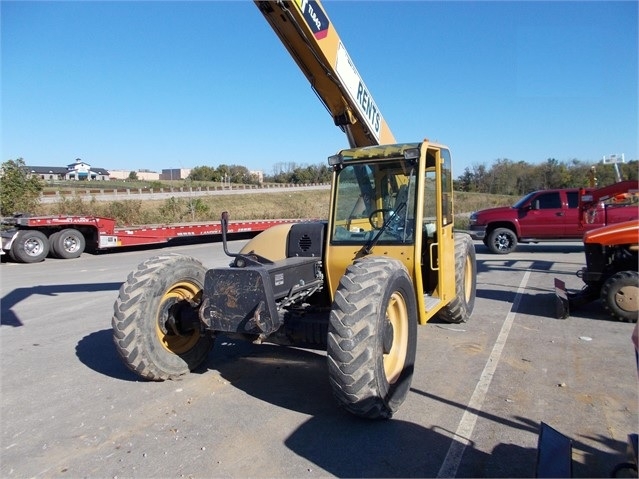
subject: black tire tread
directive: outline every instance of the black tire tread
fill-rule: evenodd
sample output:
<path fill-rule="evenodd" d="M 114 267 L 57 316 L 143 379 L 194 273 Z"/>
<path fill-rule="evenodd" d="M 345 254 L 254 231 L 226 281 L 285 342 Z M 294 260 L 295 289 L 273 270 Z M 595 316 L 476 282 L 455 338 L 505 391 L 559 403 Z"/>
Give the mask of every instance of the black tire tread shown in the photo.
<path fill-rule="evenodd" d="M 56 257 L 62 259 L 71 259 L 79 257 L 84 252 L 86 245 L 86 240 L 81 232 L 74 228 L 67 228 L 50 236 L 51 249 L 53 249 Z M 63 244 L 63 238 L 68 235 L 73 235 L 77 236 L 79 244 L 80 245 L 77 251 L 70 253 L 65 250 Z"/>
<path fill-rule="evenodd" d="M 382 257 L 367 257 L 353 263 L 342 278 L 335 295 L 333 307 L 331 312 L 328 339 L 328 357 L 329 377 L 334 394 L 339 403 L 350 412 L 358 416 L 368 418 L 390 418 L 394 411 L 382 400 L 378 397 L 378 387 L 374 371 L 370 366 L 375 360 L 373 351 L 369 345 L 376 343 L 374 322 L 366 319 L 377 314 L 372 299 L 383 296 L 384 279 L 390 277 L 394 270 L 405 267 L 399 261 Z"/>
<path fill-rule="evenodd" d="M 476 280 L 476 265 L 471 273 L 473 276 L 473 290 L 471 293 L 471 299 L 467 302 L 465 296 L 465 270 L 466 260 L 469 254 L 471 256 L 472 264 L 475 265 L 475 254 L 474 245 L 469 235 L 464 233 L 455 233 L 455 272 L 456 296 L 445 306 L 440 311 L 438 315 L 441 319 L 449 323 L 456 324 L 467 322 L 470 318 L 474 307 Z"/>
<path fill-rule="evenodd" d="M 626 315 L 616 307 L 610 306 L 614 301 L 612 288 L 622 282 L 630 283 L 634 285 L 639 281 L 639 273 L 634 271 L 619 271 L 606 280 L 602 286 L 601 291 L 601 298 L 604 309 L 614 318 L 622 322 L 626 322 L 633 323 L 637 322 L 637 314 L 633 315 Z"/>
<path fill-rule="evenodd" d="M 113 338 L 117 351 L 129 369 L 146 379 L 158 381 L 173 379 L 188 373 L 200 364 L 206 357 L 212 346 L 213 340 L 212 336 L 204 335 L 191 350 L 181 356 L 175 355 L 173 360 L 158 365 L 155 349 L 161 349 L 162 345 L 153 346 L 153 340 L 148 335 L 155 335 L 153 328 L 144 328 L 143 316 L 154 313 L 147 310 L 149 306 L 147 295 L 162 295 L 162 291 L 154 291 L 158 278 L 179 265 L 191 267 L 200 278 L 203 286 L 204 268 L 200 262 L 193 258 L 182 255 L 169 253 L 150 258 L 142 263 L 128 275 L 127 280 L 120 288 L 118 297 L 114 305 L 114 315 L 112 319 Z"/>
<path fill-rule="evenodd" d="M 24 263 L 34 263 L 43 261 L 49 253 L 50 248 L 48 239 L 45 234 L 38 230 L 25 229 L 18 232 L 16 237 L 13 242 L 9 254 L 10 258 L 15 262 Z M 24 248 L 25 241 L 31 237 L 36 237 L 42 241 L 43 246 L 43 250 L 38 256 L 32 256 L 27 253 Z"/>
<path fill-rule="evenodd" d="M 57 252 L 56 245 L 59 237 L 61 233 L 61 231 L 56 231 L 49 236 L 49 242 L 50 248 L 49 253 L 49 257 L 56 258 L 60 258 Z"/>
<path fill-rule="evenodd" d="M 492 253 L 501 255 L 508 254 L 514 251 L 517 247 L 518 243 L 518 239 L 516 233 L 511 228 L 503 227 L 499 227 L 492 230 L 488 235 L 487 247 Z M 495 237 L 501 232 L 511 234 L 512 243 L 511 247 L 506 250 L 500 250 L 495 246 L 494 241 Z"/>

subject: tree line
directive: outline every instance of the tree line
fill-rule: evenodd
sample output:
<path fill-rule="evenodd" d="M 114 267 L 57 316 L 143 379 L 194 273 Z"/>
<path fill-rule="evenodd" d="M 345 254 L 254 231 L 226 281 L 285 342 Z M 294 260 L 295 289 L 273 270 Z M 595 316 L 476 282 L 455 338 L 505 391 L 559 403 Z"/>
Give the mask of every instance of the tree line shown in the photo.
<path fill-rule="evenodd" d="M 236 165 L 230 165 L 222 164 L 217 167 L 205 166 L 198 166 L 192 169 L 187 179 L 194 181 L 209 181 L 226 183 L 247 184 L 259 184 L 259 179 L 256 175 L 252 175 L 246 166 Z"/>
<path fill-rule="evenodd" d="M 568 162 L 562 162 L 552 158 L 538 164 L 532 164 L 521 161 L 516 162 L 508 159 L 498 159 L 489 167 L 483 164 L 475 165 L 465 168 L 464 172 L 453 182 L 457 191 L 521 196 L 535 190 L 558 188 L 585 187 L 590 185 L 592 181 L 598 187 L 614 184 L 617 180 L 615 166 L 610 164 L 606 165 L 599 163 L 594 165 L 575 159 Z M 639 163 L 636 159 L 618 165 L 622 180 L 634 180 L 638 178 L 638 169 Z"/>
<path fill-rule="evenodd" d="M 593 181 L 596 186 L 604 186 L 617 182 L 615 165 L 594 164 L 574 159 L 567 162 L 562 162 L 550 157 L 544 163 L 533 164 L 522 161 L 514 161 L 507 159 L 498 159 L 491 165 L 479 164 L 468 167 L 454 181 L 454 186 L 457 191 L 520 196 L 541 189 L 580 187 L 589 186 Z M 327 183 L 331 181 L 331 169 L 327 164 L 309 165 L 302 165 L 292 162 L 282 162 L 275 164 L 272 175 L 264 175 L 263 182 L 296 184 Z M 193 169 L 189 177 L 192 181 L 212 181 L 253 184 L 259 183 L 258 179 L 250 174 L 247 168 L 237 165 L 220 165 L 219 167 L 201 166 Z M 637 159 L 618 165 L 622 179 L 637 179 L 639 166 Z"/>
<path fill-rule="evenodd" d="M 205 166 L 199 166 L 192 169 L 188 179 L 194 181 L 210 181 L 227 183 L 254 184 L 259 184 L 260 182 L 297 184 L 324 183 L 330 182 L 331 178 L 331 170 L 326 164 L 314 165 L 301 165 L 291 162 L 281 162 L 274 166 L 272 175 L 264 175 L 263 179 L 252 173 L 246 167 L 239 165 L 230 165 L 222 164 L 217 167 Z"/>
<path fill-rule="evenodd" d="M 534 164 L 506 159 L 498 159 L 490 166 L 481 164 L 466 168 L 454 181 L 455 190 L 465 192 L 521 196 L 535 190 L 554 188 L 581 187 L 588 186 L 593 178 L 597 186 L 605 186 L 617 182 L 614 165 L 592 164 L 575 159 L 567 162 L 561 162 L 550 157 L 544 163 Z M 3 162 L 0 171 L 0 209 L 2 215 L 10 215 L 17 211 L 33 212 L 39 203 L 39 197 L 45 185 L 41 179 L 30 175 L 22 158 Z M 328 183 L 331 179 L 331 169 L 327 164 L 309 165 L 300 165 L 293 162 L 281 162 L 274 166 L 272 175 L 264 175 L 263 182 L 295 184 Z M 199 166 L 192 169 L 188 180 L 194 181 L 210 181 L 240 184 L 260 184 L 260 179 L 243 166 L 222 164 L 217 167 L 207 166 Z M 632 160 L 618 165 L 623 180 L 637 180 L 639 171 L 639 161 Z"/>

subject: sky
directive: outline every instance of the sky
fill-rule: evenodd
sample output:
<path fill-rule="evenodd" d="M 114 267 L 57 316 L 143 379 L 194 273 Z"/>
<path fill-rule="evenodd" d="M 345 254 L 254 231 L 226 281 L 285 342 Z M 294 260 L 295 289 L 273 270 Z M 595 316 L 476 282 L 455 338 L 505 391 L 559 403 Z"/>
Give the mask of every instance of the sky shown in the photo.
<path fill-rule="evenodd" d="M 252 1 L 109 1 L 0 1 L 1 36 L 1 161 L 22 158 L 29 166 L 65 166 L 80 158 L 94 167 L 128 170 L 182 168 L 236 164 L 271 175 L 281 164 L 311 165 L 324 164 L 329 156 L 348 146 L 346 136 L 338 129 L 301 72 Z M 446 144 L 451 150 L 455 177 L 479 165 L 491 166 L 498 158 L 537 164 L 551 158 L 569 163 L 573 159 L 594 164 L 604 156 L 624 154 L 626 160 L 639 159 L 638 80 L 638 1 L 348 1 L 326 0 L 322 4 L 398 143 L 428 139 Z"/>

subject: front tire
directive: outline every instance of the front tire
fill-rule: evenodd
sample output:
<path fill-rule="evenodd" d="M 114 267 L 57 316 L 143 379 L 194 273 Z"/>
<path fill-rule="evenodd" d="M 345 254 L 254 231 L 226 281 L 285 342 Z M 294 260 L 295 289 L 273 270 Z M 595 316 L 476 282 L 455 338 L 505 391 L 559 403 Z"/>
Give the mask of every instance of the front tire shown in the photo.
<path fill-rule="evenodd" d="M 204 266 L 194 258 L 175 254 L 167 254 L 152 258 L 142 263 L 130 274 L 120 290 L 119 296 L 114 305 L 114 315 L 112 321 L 115 347 L 128 368 L 144 378 L 154 380 L 174 379 L 189 372 L 199 366 L 206 358 L 214 342 L 212 334 L 201 333 L 198 314 L 206 270 Z"/>
<path fill-rule="evenodd" d="M 476 278 L 477 274 L 476 261 L 476 256 L 473 242 L 469 235 L 461 233 L 455 233 L 455 273 L 456 295 L 439 313 L 439 317 L 443 320 L 449 323 L 463 323 L 467 322 L 473 312 L 476 295 Z"/>
<path fill-rule="evenodd" d="M 340 404 L 351 413 L 366 418 L 390 418 L 403 402 L 409 390 L 412 379 L 416 350 L 417 307 L 413 285 L 406 269 L 399 261 L 383 257 L 366 257 L 356 261 L 348 267 L 337 289 L 330 317 L 327 352 L 330 382 L 335 396 Z"/>
<path fill-rule="evenodd" d="M 516 249 L 518 241 L 515 232 L 508 228 L 496 228 L 489 233 L 487 245 L 488 249 L 493 253 L 498 254 L 509 254 Z"/>
<path fill-rule="evenodd" d="M 601 290 L 601 297 L 604 307 L 612 316 L 621 321 L 634 323 L 637 322 L 639 311 L 639 273 L 635 271 L 622 271 L 613 275 L 606 280 Z"/>

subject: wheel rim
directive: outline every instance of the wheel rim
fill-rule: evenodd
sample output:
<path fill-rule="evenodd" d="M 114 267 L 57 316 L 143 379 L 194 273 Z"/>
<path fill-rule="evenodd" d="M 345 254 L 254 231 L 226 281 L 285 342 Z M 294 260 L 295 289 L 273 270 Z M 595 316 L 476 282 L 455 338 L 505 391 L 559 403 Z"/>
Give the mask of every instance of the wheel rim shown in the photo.
<path fill-rule="evenodd" d="M 156 323 L 156 333 L 160 342 L 165 349 L 175 354 L 182 354 L 193 348 L 198 342 L 201 334 L 197 328 L 192 331 L 185 334 L 179 334 L 171 327 L 170 320 L 176 305 L 183 301 L 187 301 L 199 303 L 201 298 L 201 287 L 191 282 L 183 281 L 173 285 L 162 297 Z"/>
<path fill-rule="evenodd" d="M 615 302 L 619 308 L 625 311 L 630 312 L 635 312 L 639 311 L 639 288 L 636 286 L 623 286 L 614 296 Z"/>
<path fill-rule="evenodd" d="M 73 236 L 66 236 L 63 240 L 62 242 L 64 250 L 69 253 L 73 253 L 77 251 L 79 248 L 79 242 L 77 238 Z"/>
<path fill-rule="evenodd" d="M 30 256 L 37 256 L 42 253 L 44 249 L 44 245 L 42 241 L 36 238 L 30 238 L 24 242 L 24 249 L 26 253 Z"/>
<path fill-rule="evenodd" d="M 467 304 L 470 302 L 472 293 L 472 286 L 473 278 L 472 274 L 473 270 L 472 263 L 470 256 L 467 256 L 465 262 L 463 283 L 464 287 L 464 299 Z"/>
<path fill-rule="evenodd" d="M 384 370 L 387 380 L 391 384 L 397 381 L 404 367 L 406 357 L 408 348 L 408 315 L 406 303 L 402 295 L 395 291 L 390 298 L 386 313 L 386 320 L 391 324 L 390 332 L 392 335 L 392 345 L 389 352 L 383 355 Z"/>
<path fill-rule="evenodd" d="M 510 239 L 508 235 L 504 233 L 497 235 L 494 242 L 497 249 L 501 251 L 505 251 L 509 249 L 511 245 L 511 243 Z"/>

